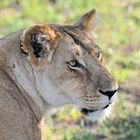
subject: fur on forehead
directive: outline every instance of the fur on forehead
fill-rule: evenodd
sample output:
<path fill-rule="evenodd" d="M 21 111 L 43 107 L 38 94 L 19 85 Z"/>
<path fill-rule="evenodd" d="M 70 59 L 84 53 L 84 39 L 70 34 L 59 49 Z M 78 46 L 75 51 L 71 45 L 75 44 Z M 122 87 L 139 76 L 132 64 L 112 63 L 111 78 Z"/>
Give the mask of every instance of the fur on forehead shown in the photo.
<path fill-rule="evenodd" d="M 65 26 L 63 29 L 73 40 L 75 44 L 76 44 L 85 50 L 90 54 L 92 54 L 89 52 L 95 51 L 96 45 L 94 42 L 94 36 L 90 35 L 87 33 L 78 28 L 74 28 L 71 26 Z"/>
<path fill-rule="evenodd" d="M 80 46 L 76 44 L 74 44 L 74 48 L 73 46 L 72 50 L 75 56 L 81 56 L 82 55 L 82 51 Z"/>

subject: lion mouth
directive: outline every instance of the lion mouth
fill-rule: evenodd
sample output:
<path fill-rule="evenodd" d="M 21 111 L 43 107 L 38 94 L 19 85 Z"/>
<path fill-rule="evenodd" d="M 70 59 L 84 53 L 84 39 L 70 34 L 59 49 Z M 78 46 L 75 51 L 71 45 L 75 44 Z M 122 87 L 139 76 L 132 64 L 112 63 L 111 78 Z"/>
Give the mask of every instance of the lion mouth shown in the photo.
<path fill-rule="evenodd" d="M 88 115 L 89 113 L 93 113 L 93 112 L 105 109 L 109 107 L 109 104 L 106 105 L 106 106 L 98 110 L 91 110 L 84 108 L 81 109 L 81 113 L 85 115 Z"/>

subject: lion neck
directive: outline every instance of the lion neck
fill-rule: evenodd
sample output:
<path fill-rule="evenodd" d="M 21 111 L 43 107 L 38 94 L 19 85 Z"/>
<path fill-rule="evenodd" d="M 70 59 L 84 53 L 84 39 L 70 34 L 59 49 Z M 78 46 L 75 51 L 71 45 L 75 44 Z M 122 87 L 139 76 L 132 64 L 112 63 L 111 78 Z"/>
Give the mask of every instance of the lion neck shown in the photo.
<path fill-rule="evenodd" d="M 57 107 L 62 106 L 69 103 L 69 100 L 65 98 L 62 91 L 58 88 L 56 86 L 50 79 L 48 66 L 45 69 L 45 71 L 37 71 L 35 67 L 28 61 L 26 56 L 21 50 L 20 41 L 20 37 L 23 31 L 18 31 L 20 32 L 14 33 L 4 38 L 1 52 L 4 54 L 5 58 L 1 60 L 2 62 L 1 64 L 6 67 L 5 69 L 7 72 L 9 76 L 15 83 L 22 93 L 26 94 L 26 95 L 34 101 L 37 106 L 37 108 L 38 109 L 42 117 L 45 114 L 50 115 L 55 106 L 57 109 Z"/>
<path fill-rule="evenodd" d="M 44 100 L 44 99 L 39 91 L 39 90 L 41 87 L 40 85 L 41 81 L 37 81 L 41 79 L 37 78 L 40 76 L 36 73 L 38 72 L 34 72 L 34 68 L 32 66 L 28 61 L 26 58 L 25 54 L 22 53 L 20 47 L 20 42 L 19 38 L 22 33 L 22 31 L 17 31 L 19 32 L 13 33 L 13 34 L 8 36 L 1 40 L 2 44 L 1 46 L 0 44 L 0 49 L 1 55 L 2 53 L 4 57 L 1 57 L 0 60 L 0 65 L 8 75 L 10 79 L 10 80 L 14 81 L 21 93 L 22 93 L 28 98 L 32 100 L 36 105 L 35 112 L 39 112 L 41 114 L 37 116 L 43 116 L 45 114 L 49 115 L 53 108 L 47 101 L 48 100 Z M 50 90 L 52 89 L 48 89 L 48 93 Z M 38 117 L 40 118 L 42 117 Z"/>

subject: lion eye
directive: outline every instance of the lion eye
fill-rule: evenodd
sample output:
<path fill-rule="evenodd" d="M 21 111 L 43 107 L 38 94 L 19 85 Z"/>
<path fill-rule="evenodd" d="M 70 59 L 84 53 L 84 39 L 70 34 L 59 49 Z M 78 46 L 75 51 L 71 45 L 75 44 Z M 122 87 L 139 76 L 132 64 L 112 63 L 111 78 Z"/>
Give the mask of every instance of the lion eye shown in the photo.
<path fill-rule="evenodd" d="M 101 52 L 97 52 L 96 55 L 99 61 L 102 60 L 102 56 Z"/>
<path fill-rule="evenodd" d="M 71 60 L 67 63 L 71 66 L 74 67 L 76 67 L 76 62 L 77 64 L 76 60 Z"/>
<path fill-rule="evenodd" d="M 80 68 L 84 69 L 84 66 L 81 64 L 76 60 L 69 60 L 71 61 L 67 62 L 68 66 L 73 69 Z"/>
<path fill-rule="evenodd" d="M 101 53 L 99 52 L 96 53 L 97 58 L 99 58 L 101 55 Z"/>

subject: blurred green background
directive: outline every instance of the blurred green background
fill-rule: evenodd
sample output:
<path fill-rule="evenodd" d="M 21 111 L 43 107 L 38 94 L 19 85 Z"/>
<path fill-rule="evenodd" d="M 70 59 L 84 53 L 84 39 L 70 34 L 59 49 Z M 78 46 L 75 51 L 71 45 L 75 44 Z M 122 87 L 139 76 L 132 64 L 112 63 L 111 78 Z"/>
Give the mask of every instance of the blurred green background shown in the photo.
<path fill-rule="evenodd" d="M 113 140 L 140 140 L 140 0 L 0 0 L 0 38 L 7 34 L 19 30 L 17 29 L 25 28 L 36 23 L 52 23 L 71 24 L 75 22 L 82 14 L 92 9 L 92 8 L 96 8 L 98 15 L 98 22 L 97 26 L 95 30 L 96 34 L 96 41 L 100 47 L 103 52 L 104 57 L 106 66 L 110 69 L 111 73 L 115 76 L 120 85 L 120 89 L 118 94 L 118 98 L 112 110 L 112 114 L 106 119 L 98 123 L 93 124 L 93 126 L 89 128 L 88 122 L 84 128 L 83 125 L 83 118 L 79 112 L 75 108 L 71 106 L 66 106 L 62 108 L 51 118 L 46 121 L 47 126 L 43 125 L 43 130 L 42 132 L 44 140 Z"/>

